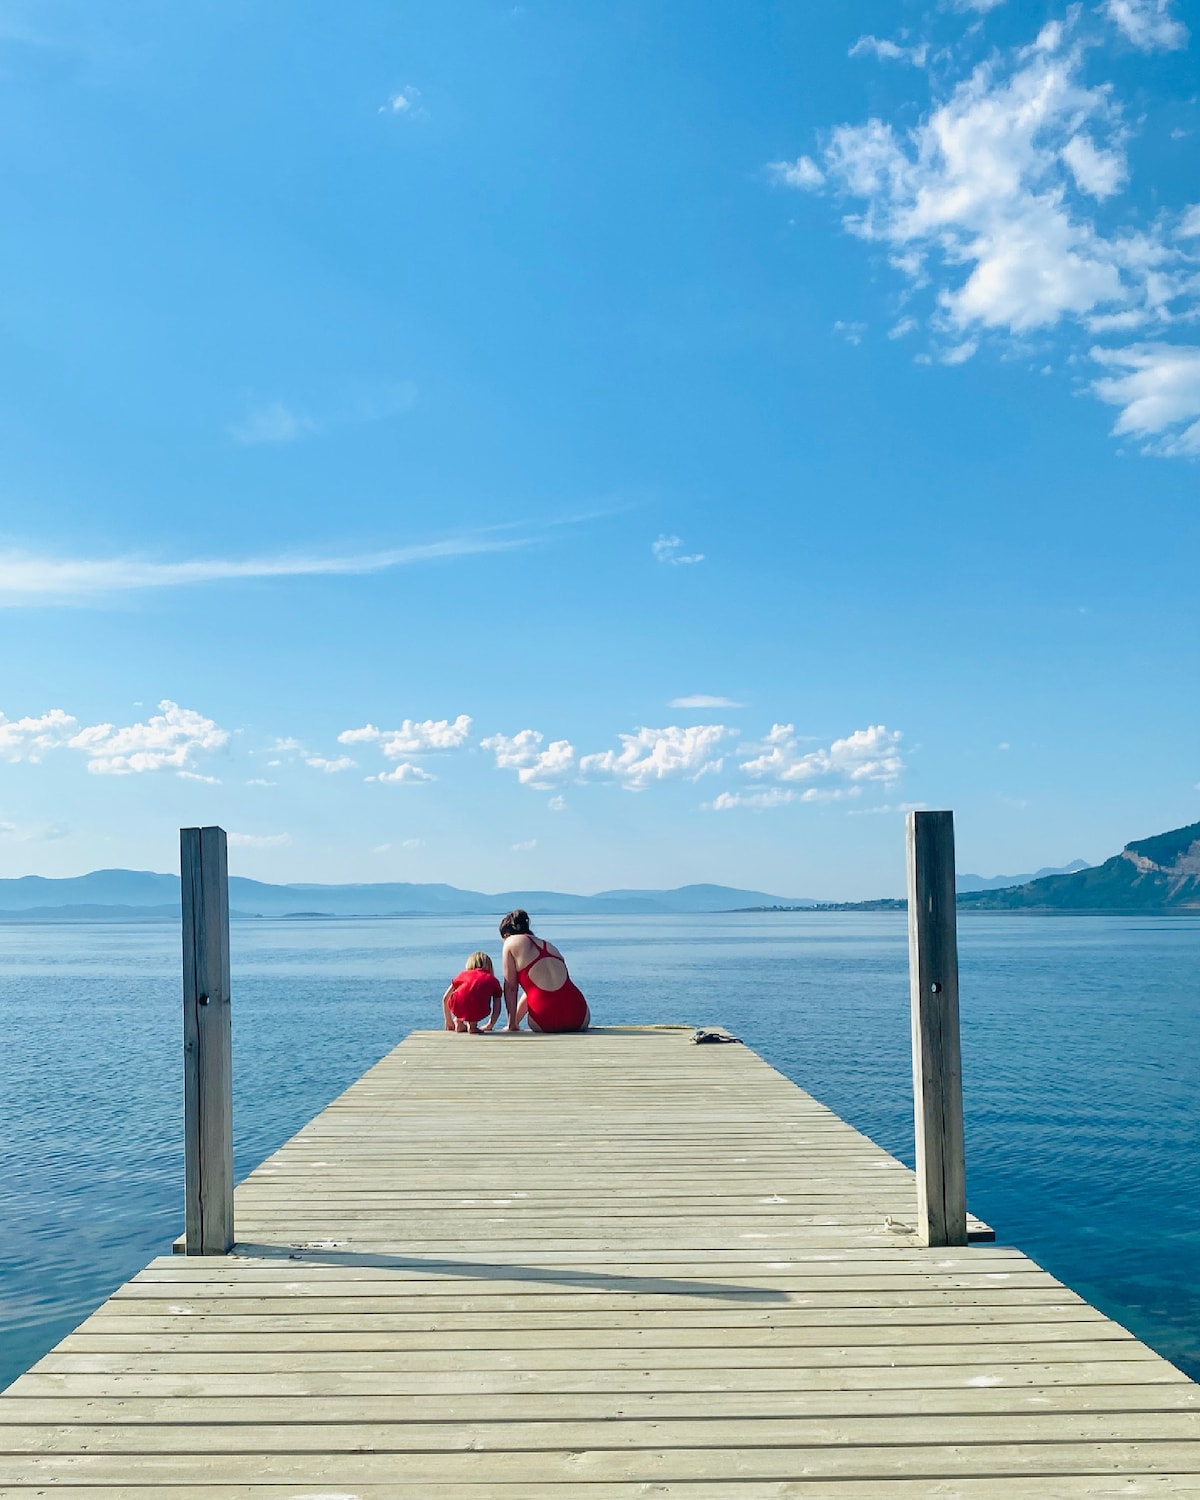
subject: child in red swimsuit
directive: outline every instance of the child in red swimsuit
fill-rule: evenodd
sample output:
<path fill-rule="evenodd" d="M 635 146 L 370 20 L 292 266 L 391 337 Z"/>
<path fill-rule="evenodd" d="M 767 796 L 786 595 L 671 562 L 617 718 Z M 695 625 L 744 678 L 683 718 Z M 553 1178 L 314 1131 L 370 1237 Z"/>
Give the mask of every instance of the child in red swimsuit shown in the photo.
<path fill-rule="evenodd" d="M 486 953 L 479 951 L 470 955 L 463 971 L 454 978 L 443 996 L 445 1030 L 475 1034 L 492 1031 L 499 1016 L 503 988 L 495 976 L 492 961 Z M 482 1029 L 479 1024 L 490 1013 L 490 1020 Z"/>

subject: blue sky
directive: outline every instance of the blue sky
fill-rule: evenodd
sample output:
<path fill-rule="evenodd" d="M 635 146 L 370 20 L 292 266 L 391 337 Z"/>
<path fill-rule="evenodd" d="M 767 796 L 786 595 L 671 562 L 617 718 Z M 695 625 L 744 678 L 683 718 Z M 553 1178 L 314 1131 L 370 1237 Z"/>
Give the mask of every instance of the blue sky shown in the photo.
<path fill-rule="evenodd" d="M 1200 536 L 1200 115 L 1195 3 L 1107 0 L 1102 4 L 621 4 L 125 3 L 0 2 L 0 873 L 74 874 L 103 865 L 172 869 L 180 824 L 220 822 L 235 835 L 234 868 L 265 879 L 437 879 L 477 888 L 653 886 L 714 879 L 799 896 L 858 897 L 899 891 L 905 806 L 954 807 L 962 868 L 991 874 L 1108 855 L 1129 839 L 1200 818 L 1197 565 Z"/>

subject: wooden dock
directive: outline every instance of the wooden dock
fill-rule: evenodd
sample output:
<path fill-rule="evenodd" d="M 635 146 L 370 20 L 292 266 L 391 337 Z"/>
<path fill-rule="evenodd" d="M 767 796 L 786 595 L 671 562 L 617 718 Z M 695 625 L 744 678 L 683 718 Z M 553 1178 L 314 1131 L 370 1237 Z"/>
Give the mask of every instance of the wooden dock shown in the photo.
<path fill-rule="evenodd" d="M 54 1493 L 70 1497 L 352 1500 L 526 1500 L 655 1496 L 718 1500 L 812 1497 L 1200 1495 L 1200 1391 L 1190 1380 L 1013 1248 L 930 1249 L 914 1242 L 915 1175 L 740 1045 L 694 1046 L 686 1031 L 617 1029 L 570 1036 L 412 1034 L 238 1187 L 233 1255 L 159 1257 L 0 1397 L 0 1500 Z"/>

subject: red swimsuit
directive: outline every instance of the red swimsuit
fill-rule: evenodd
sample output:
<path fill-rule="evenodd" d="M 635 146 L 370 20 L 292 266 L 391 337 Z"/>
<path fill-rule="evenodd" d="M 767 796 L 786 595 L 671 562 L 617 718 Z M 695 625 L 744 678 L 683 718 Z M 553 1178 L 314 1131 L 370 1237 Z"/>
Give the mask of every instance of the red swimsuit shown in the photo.
<path fill-rule="evenodd" d="M 587 1020 L 587 1007 L 584 995 L 568 977 L 558 989 L 544 990 L 530 983 L 529 976 L 531 969 L 544 957 L 557 957 L 549 952 L 548 946 L 529 934 L 530 939 L 539 950 L 538 956 L 523 969 L 518 971 L 518 981 L 526 996 L 528 1013 L 532 1022 L 543 1032 L 561 1032 L 582 1030 Z"/>

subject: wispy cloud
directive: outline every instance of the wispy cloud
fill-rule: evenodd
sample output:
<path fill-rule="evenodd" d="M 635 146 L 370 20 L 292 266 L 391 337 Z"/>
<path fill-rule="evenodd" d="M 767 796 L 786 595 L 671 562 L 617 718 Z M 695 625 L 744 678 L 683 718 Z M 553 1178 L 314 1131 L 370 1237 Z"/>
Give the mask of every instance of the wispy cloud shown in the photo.
<path fill-rule="evenodd" d="M 131 556 L 104 558 L 62 558 L 14 550 L 0 551 L 0 606 L 35 606 L 66 603 L 85 603 L 107 595 L 217 583 L 316 576 L 366 575 L 427 562 L 514 550 L 529 545 L 528 538 L 500 538 L 488 533 L 453 536 L 429 542 L 358 554 L 278 554 L 241 559 L 203 558 L 169 562 Z"/>
<path fill-rule="evenodd" d="M 319 430 L 318 424 L 311 418 L 277 400 L 253 409 L 244 417 L 230 426 L 230 435 L 236 443 L 246 446 L 288 444 Z"/>
<path fill-rule="evenodd" d="M 674 708 L 704 709 L 721 708 L 738 708 L 743 706 L 741 703 L 726 697 L 701 694 L 680 697 L 670 700 L 668 706 Z"/>
<path fill-rule="evenodd" d="M 806 155 L 800 155 L 793 161 L 776 161 L 768 163 L 766 169 L 768 177 L 779 185 L 805 190 L 814 190 L 824 186 L 826 179 L 824 173 L 812 158 Z"/>
<path fill-rule="evenodd" d="M 772 787 L 761 791 L 741 792 L 722 792 L 710 803 L 703 805 L 709 810 L 722 811 L 746 808 L 754 810 L 768 810 L 792 803 L 817 803 L 832 802 L 861 796 L 861 786 L 827 788 L 823 787 L 810 787 L 799 793 L 792 788 Z"/>
<path fill-rule="evenodd" d="M 704 560 L 704 553 L 686 554 L 681 553 L 682 543 L 680 536 L 663 534 L 659 536 L 651 545 L 651 550 L 655 560 L 662 564 L 675 566 L 696 564 Z"/>
<path fill-rule="evenodd" d="M 387 420 L 410 410 L 416 402 L 417 388 L 413 382 L 406 381 L 375 389 L 317 412 L 302 410 L 278 398 L 253 407 L 241 418 L 229 426 L 229 434 L 235 443 L 244 446 L 285 445 L 343 426 L 352 426 Z"/>
<path fill-rule="evenodd" d="M 419 90 L 409 84 L 394 92 L 378 110 L 380 114 L 403 117 L 411 119 L 424 115 L 425 111 L 420 102 L 421 95 Z"/>
<path fill-rule="evenodd" d="M 227 836 L 228 843 L 231 847 L 242 848 L 273 848 L 285 846 L 291 844 L 291 836 L 287 833 L 283 833 L 267 835 L 256 835 L 240 832 L 230 831 Z"/>
<path fill-rule="evenodd" d="M 1178 50 L 1186 47 L 1189 36 L 1187 27 L 1174 16 L 1172 0 L 1106 0 L 1103 9 L 1109 18 L 1133 45 L 1144 51 L 1167 50 Z"/>
<path fill-rule="evenodd" d="M 1200 457 L 1200 346 L 1153 343 L 1114 349 L 1093 348 L 1092 358 L 1113 372 L 1094 382 L 1092 388 L 1102 401 L 1123 408 L 1113 429 L 1117 435 L 1128 434 L 1147 439 L 1152 450 L 1166 456 Z"/>
<path fill-rule="evenodd" d="M 929 43 L 923 42 L 910 46 L 903 45 L 891 40 L 879 38 L 871 34 L 863 35 L 849 48 L 848 55 L 853 58 L 863 56 L 873 56 L 880 60 L 903 61 L 922 68 L 926 62 L 929 50 Z"/>
<path fill-rule="evenodd" d="M 348 756 L 329 758 L 318 755 L 310 755 L 305 758 L 305 764 L 311 768 L 327 774 L 336 774 L 354 768 L 358 763 Z"/>

